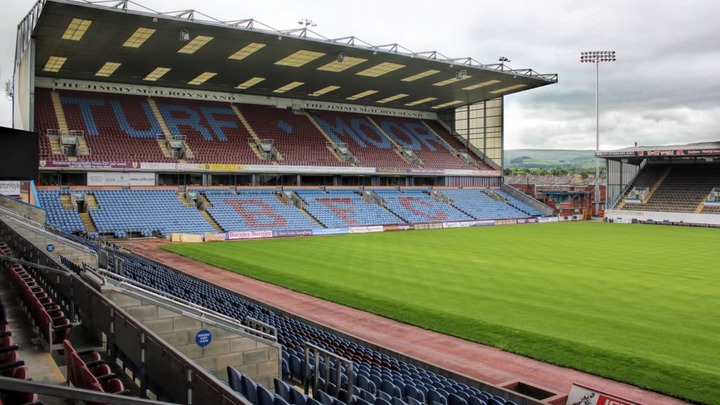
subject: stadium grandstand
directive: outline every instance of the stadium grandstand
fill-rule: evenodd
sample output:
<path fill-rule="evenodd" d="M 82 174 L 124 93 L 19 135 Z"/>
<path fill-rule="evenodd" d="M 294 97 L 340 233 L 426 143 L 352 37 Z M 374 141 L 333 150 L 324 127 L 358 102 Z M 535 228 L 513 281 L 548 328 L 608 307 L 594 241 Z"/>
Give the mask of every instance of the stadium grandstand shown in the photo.
<path fill-rule="evenodd" d="M 280 32 L 252 19 L 223 22 L 191 10 L 160 14 L 122 0 L 109 7 L 104 1 L 40 0 L 18 26 L 13 93 L 13 129 L 31 134 L 34 146 L 3 148 L 3 153 L 26 157 L 31 175 L 3 171 L 0 201 L 0 298 L 8 314 L 0 332 L 0 400 L 7 404 L 84 402 L 118 404 L 155 403 L 273 405 L 496 405 L 561 404 L 580 393 L 517 379 L 499 385 L 355 338 L 351 331 L 336 330 L 233 292 L 219 281 L 213 282 L 129 250 L 125 242 L 215 241 L 536 223 L 562 220 L 552 208 L 503 182 L 503 97 L 557 82 L 557 75 L 445 56 L 437 52 L 414 53 L 397 44 L 374 46 L 354 37 L 330 39 L 305 28 Z M 616 160 L 623 172 L 612 182 L 615 221 L 637 193 L 647 210 L 668 211 L 667 198 L 702 200 L 704 215 L 720 217 L 712 202 L 720 199 L 719 178 L 694 184 L 692 193 L 679 186 L 704 173 L 702 168 L 673 161 L 651 162 L 635 150 L 633 155 L 607 155 L 614 176 Z M 699 203 L 682 207 L 696 213 Z"/>
<path fill-rule="evenodd" d="M 605 159 L 608 172 L 607 205 L 606 220 L 623 223 L 644 223 L 720 227 L 720 163 L 720 143 L 714 142 L 693 144 L 662 146 L 637 146 L 618 150 L 597 152 L 597 156 Z"/>

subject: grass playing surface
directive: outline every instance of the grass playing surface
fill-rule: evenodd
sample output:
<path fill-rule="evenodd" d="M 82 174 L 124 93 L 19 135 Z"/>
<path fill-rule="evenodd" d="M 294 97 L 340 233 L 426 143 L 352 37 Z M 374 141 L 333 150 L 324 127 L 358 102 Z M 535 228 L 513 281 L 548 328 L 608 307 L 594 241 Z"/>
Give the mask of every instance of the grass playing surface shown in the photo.
<path fill-rule="evenodd" d="M 451 335 L 475 341 L 556 364 L 563 365 L 701 403 L 720 403 L 720 272 L 718 267 L 720 231 L 715 229 L 580 222 L 539 225 L 489 227 L 216 243 L 167 245 L 167 249 L 227 269 L 322 298 Z"/>

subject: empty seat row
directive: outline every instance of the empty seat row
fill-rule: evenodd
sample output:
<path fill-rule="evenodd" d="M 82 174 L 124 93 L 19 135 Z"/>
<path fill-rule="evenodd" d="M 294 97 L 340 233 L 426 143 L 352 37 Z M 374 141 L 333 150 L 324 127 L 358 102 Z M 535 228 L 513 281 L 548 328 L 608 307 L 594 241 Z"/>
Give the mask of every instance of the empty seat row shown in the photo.
<path fill-rule="evenodd" d="M 20 348 L 15 343 L 12 336 L 12 332 L 3 312 L 0 321 L 0 376 L 25 380 L 30 380 L 30 375 L 29 370 L 20 356 Z M 0 404 L 12 405 L 15 404 L 32 404 L 37 403 L 38 398 L 35 393 L 14 391 L 0 392 Z M 0 248 L 0 253 L 4 254 L 8 251 L 5 245 Z M 0 304 L 0 308 L 4 307 Z"/>
<path fill-rule="evenodd" d="M 230 292 L 186 275 L 159 264 L 123 251 L 110 250 L 108 263 L 110 272 L 114 272 L 115 258 L 122 258 L 124 262 L 124 276 L 139 283 L 195 303 L 206 308 L 240 320 L 251 317 L 277 328 L 278 341 L 282 346 L 282 374 L 299 382 L 304 365 L 304 347 L 309 343 L 351 360 L 356 368 L 354 384 L 358 386 L 350 395 L 366 400 L 375 399 L 373 403 L 402 405 L 400 401 L 413 405 L 437 403 L 447 405 L 463 405 L 461 401 L 451 403 L 455 397 L 465 400 L 468 405 L 491 404 L 502 404 L 500 396 L 494 400 L 492 394 L 458 382 L 451 379 L 340 337 L 330 332 L 302 322 L 296 319 L 279 315 L 270 310 Z M 342 379 L 339 386 L 332 380 L 324 383 L 326 387 L 337 387 L 339 392 L 347 388 L 347 371 L 342 369 Z M 275 397 L 262 394 L 255 388 L 256 395 L 265 395 L 264 404 L 270 399 L 274 405 L 286 405 L 282 402 L 275 403 Z M 93 242 L 76 238 L 89 247 L 97 247 Z M 322 398 L 315 396 L 314 401 L 327 404 Z M 291 400 L 282 399 L 290 404 L 297 404 Z"/>
<path fill-rule="evenodd" d="M 35 276 L 21 265 L 15 263 L 3 262 L 3 266 L 9 277 L 10 281 L 39 333 L 51 350 L 61 349 L 62 341 L 67 338 L 73 325 L 60 306 L 38 281 Z M 12 256 L 12 252 L 7 245 L 1 244 L 0 249 L 1 254 Z"/>
<path fill-rule="evenodd" d="M 418 119 L 318 111 L 300 115 L 290 109 L 282 109 L 268 106 L 156 97 L 151 98 L 139 96 L 63 90 L 55 92 L 60 102 L 67 129 L 81 132 L 88 150 L 79 147 L 76 159 L 81 161 L 130 162 L 179 162 L 164 143 L 166 137 L 182 136 L 186 155 L 180 157 L 189 162 L 231 164 L 271 164 L 247 142 L 270 139 L 280 155 L 277 163 L 283 165 L 380 167 L 384 168 L 491 169 L 479 156 L 469 153 L 478 164 L 468 164 L 455 155 L 463 145 L 440 124 Z M 60 130 L 60 120 L 56 116 L 52 89 L 37 88 L 35 100 L 35 129 L 39 133 L 41 158 L 45 160 L 68 160 L 66 155 L 52 153 L 53 146 L 47 134 L 49 130 Z M 344 144 L 356 158 L 353 162 L 336 155 L 328 145 L 330 140 L 336 144 Z M 402 157 L 401 150 L 409 150 L 418 155 L 422 162 Z"/>
<path fill-rule="evenodd" d="M 113 372 L 109 364 L 103 361 L 99 353 L 91 350 L 87 351 L 76 351 L 70 340 L 65 339 L 63 342 L 65 361 L 67 368 L 66 376 L 67 382 L 75 387 L 101 392 L 117 394 L 127 394 L 130 390 L 126 390 L 122 381 Z"/>

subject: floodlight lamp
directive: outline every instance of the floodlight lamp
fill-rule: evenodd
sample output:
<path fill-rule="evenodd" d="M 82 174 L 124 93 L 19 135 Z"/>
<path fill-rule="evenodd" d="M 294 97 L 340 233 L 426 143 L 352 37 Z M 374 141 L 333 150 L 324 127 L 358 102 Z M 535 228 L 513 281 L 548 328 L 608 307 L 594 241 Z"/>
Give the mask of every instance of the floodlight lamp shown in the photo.
<path fill-rule="evenodd" d="M 337 56 L 337 62 L 342 63 L 345 59 L 345 54 L 343 52 L 339 52 Z"/>
<path fill-rule="evenodd" d="M 466 70 L 462 69 L 464 70 L 459 70 L 455 72 L 456 78 L 457 80 L 461 80 L 465 79 L 466 75 Z"/>
<path fill-rule="evenodd" d="M 188 29 L 181 29 L 179 33 L 179 40 L 182 42 L 186 42 L 190 40 L 190 33 Z"/>
<path fill-rule="evenodd" d="M 312 21 L 312 20 L 304 18 L 301 18 L 298 22 L 299 25 L 304 25 L 305 27 L 312 26 L 310 27 L 315 27 L 318 25 Z"/>

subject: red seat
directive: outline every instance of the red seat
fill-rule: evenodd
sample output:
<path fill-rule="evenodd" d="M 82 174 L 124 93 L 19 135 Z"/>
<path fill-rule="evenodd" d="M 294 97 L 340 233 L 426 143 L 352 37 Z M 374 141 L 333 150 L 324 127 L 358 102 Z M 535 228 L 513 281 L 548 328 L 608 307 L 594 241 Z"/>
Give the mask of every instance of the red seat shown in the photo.
<path fill-rule="evenodd" d="M 19 367 L 24 366 L 24 362 L 22 361 L 20 356 L 19 351 L 9 351 L 6 356 L 5 361 L 0 364 L 0 375 L 4 376 L 8 376 L 12 375 L 15 371 L 14 369 Z"/>
<path fill-rule="evenodd" d="M 32 403 L 38 401 L 38 396 L 34 393 L 23 392 L 13 391 L 7 391 L 5 394 L 5 402 L 7 405 L 20 404 L 27 404 Z M 26 366 L 21 366 L 13 369 L 7 377 L 26 380 L 29 380 L 29 372 Z"/>

